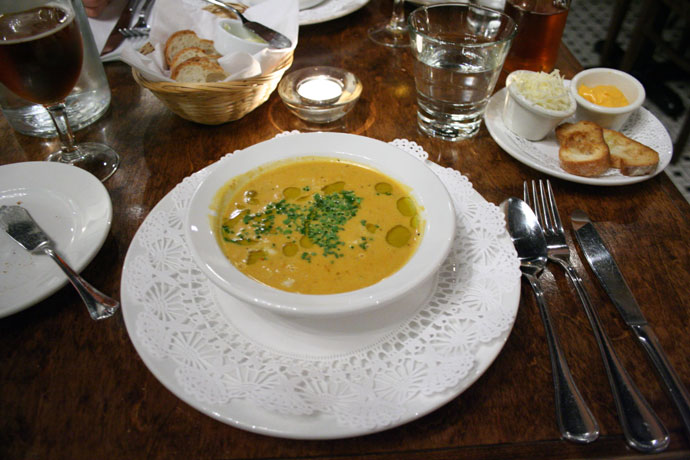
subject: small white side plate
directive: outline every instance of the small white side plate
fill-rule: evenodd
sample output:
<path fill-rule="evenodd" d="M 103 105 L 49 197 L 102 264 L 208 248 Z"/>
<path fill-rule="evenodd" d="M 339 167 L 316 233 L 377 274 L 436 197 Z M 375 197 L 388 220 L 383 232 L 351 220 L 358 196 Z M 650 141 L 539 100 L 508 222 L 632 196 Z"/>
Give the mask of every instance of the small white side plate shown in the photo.
<path fill-rule="evenodd" d="M 617 169 L 611 168 L 601 176 L 595 177 L 586 177 L 574 175 L 567 172 L 560 167 L 558 155 L 559 145 L 554 132 L 549 133 L 542 141 L 530 141 L 514 134 L 505 125 L 502 117 L 507 89 L 503 88 L 492 96 L 487 106 L 484 118 L 488 131 L 497 144 L 511 156 L 520 162 L 537 170 L 552 176 L 573 182 L 593 185 L 608 186 L 626 185 L 641 182 L 649 179 L 661 172 L 669 163 L 672 157 L 673 150 L 672 141 L 665 127 L 652 113 L 642 107 L 633 113 L 621 129 L 622 134 L 655 150 L 659 155 L 659 163 L 656 170 L 653 174 L 641 176 L 624 176 Z M 576 115 L 563 122 L 574 122 L 579 121 Z M 565 85 L 570 85 L 567 79 Z"/>
<path fill-rule="evenodd" d="M 74 166 L 49 162 L 24 162 L 0 166 L 0 205 L 20 205 L 27 209 L 36 222 L 56 242 L 56 248 L 77 273 L 85 268 L 101 248 L 110 229 L 112 217 L 112 204 L 107 191 L 100 181 L 87 172 Z M 0 230 L 0 318 L 27 308 L 46 298 L 66 284 L 67 279 L 57 265 L 48 256 L 31 254 L 22 248 L 4 232 Z"/>

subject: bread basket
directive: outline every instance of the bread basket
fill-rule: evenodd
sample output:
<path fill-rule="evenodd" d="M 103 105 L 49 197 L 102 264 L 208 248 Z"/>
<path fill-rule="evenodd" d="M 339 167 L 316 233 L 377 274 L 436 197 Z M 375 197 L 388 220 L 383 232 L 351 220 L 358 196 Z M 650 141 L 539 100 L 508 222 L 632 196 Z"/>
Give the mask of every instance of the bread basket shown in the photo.
<path fill-rule="evenodd" d="M 292 51 L 280 61 L 272 72 L 252 78 L 226 82 L 200 83 L 154 82 L 146 79 L 134 67 L 132 71 L 135 81 L 141 86 L 149 90 L 173 112 L 183 118 L 201 124 L 216 125 L 239 119 L 246 115 L 267 100 L 278 84 L 286 70 L 290 67 L 293 61 Z"/>

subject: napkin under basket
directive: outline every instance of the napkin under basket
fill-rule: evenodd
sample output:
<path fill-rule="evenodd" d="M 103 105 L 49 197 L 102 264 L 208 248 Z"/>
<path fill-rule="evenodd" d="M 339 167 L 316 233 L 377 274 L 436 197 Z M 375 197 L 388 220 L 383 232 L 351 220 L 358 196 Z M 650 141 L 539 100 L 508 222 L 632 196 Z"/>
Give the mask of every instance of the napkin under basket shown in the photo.
<path fill-rule="evenodd" d="M 209 125 L 216 125 L 240 119 L 266 101 L 277 86 L 286 70 L 293 64 L 293 53 L 289 53 L 278 64 L 272 72 L 248 79 L 225 82 L 203 83 L 154 82 L 145 79 L 137 69 L 132 69 L 134 79 L 141 86 L 149 90 L 173 112 L 183 118 L 197 123 Z"/>

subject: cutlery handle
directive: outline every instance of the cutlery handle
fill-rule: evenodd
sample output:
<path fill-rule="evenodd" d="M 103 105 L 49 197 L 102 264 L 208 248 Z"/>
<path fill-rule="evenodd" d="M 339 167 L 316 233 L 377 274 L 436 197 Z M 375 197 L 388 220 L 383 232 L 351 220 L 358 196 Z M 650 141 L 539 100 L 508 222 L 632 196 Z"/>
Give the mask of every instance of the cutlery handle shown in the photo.
<path fill-rule="evenodd" d="M 552 324 L 551 316 L 544 300 L 543 291 L 537 277 L 522 273 L 533 288 L 544 326 L 549 349 L 555 390 L 555 401 L 557 420 L 562 436 L 567 440 L 582 443 L 591 443 L 599 437 L 599 427 L 592 413 L 585 402 L 574 381 L 568 366 L 558 338 Z"/>
<path fill-rule="evenodd" d="M 608 378 L 611 386 L 614 400 L 625 437 L 630 446 L 640 451 L 649 453 L 663 451 L 669 444 L 670 438 L 666 429 L 624 368 L 609 339 L 604 330 L 597 312 L 593 307 L 579 275 L 573 266 L 558 259 L 553 259 L 561 264 L 571 280 L 579 295 L 588 318 L 603 359 Z"/>
<path fill-rule="evenodd" d="M 43 251 L 55 261 L 66 275 L 71 283 L 76 289 L 84 302 L 91 317 L 95 320 L 105 319 L 113 315 L 119 307 L 119 302 L 105 295 L 92 286 L 73 270 L 60 256 L 56 251 L 48 247 L 44 247 Z"/>
<path fill-rule="evenodd" d="M 666 357 L 656 335 L 648 324 L 631 326 L 633 330 L 643 347 L 647 352 L 664 384 L 666 389 L 677 408 L 680 414 L 688 434 L 690 436 L 690 397 L 687 390 L 669 362 Z"/>

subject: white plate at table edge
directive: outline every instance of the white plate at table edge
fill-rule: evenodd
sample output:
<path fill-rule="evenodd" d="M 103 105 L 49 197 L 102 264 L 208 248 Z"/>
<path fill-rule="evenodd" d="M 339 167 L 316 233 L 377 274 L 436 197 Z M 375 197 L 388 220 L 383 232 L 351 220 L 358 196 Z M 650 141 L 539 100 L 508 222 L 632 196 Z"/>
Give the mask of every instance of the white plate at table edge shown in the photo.
<path fill-rule="evenodd" d="M 0 166 L 0 178 L 8 172 L 16 179 L 0 182 L 0 205 L 12 205 L 18 201 L 25 202 L 25 207 L 39 224 L 56 241 L 56 249 L 70 264 L 75 271 L 80 272 L 89 264 L 101 248 L 111 227 L 112 215 L 112 204 L 107 190 L 99 180 L 87 172 L 74 166 L 53 162 L 38 161 L 14 163 Z M 27 256 L 34 262 L 32 270 L 25 276 L 37 282 L 32 286 L 27 283 L 27 288 L 14 293 L 10 300 L 0 291 L 0 318 L 19 312 L 47 298 L 69 282 L 56 263 L 47 256 L 30 254 L 4 234 L 13 251 L 22 257 Z M 51 211 L 71 209 L 73 216 L 56 215 Z M 43 202 L 38 206 L 32 202 L 31 194 L 39 194 Z M 69 241 L 65 243 L 66 236 L 56 237 L 69 232 Z M 4 193 L 11 191 L 19 196 L 8 196 Z M 75 223 L 80 225 L 81 229 L 75 229 Z M 41 276 L 51 276 L 46 281 Z M 46 197 L 53 201 L 45 202 Z M 52 208 L 50 213 L 45 208 Z M 39 272 L 35 273 L 37 264 Z M 69 224 L 69 230 L 64 229 Z"/>
<path fill-rule="evenodd" d="M 659 154 L 659 164 L 653 174 L 641 176 L 625 176 L 619 173 L 614 175 L 608 175 L 597 177 L 588 177 L 573 175 L 560 168 L 553 168 L 533 160 L 522 153 L 520 148 L 513 141 L 517 136 L 508 130 L 503 121 L 502 114 L 506 92 L 506 88 L 502 88 L 493 95 L 488 102 L 484 117 L 485 124 L 493 140 L 513 158 L 526 165 L 539 171 L 561 179 L 584 184 L 604 186 L 617 186 L 633 184 L 648 180 L 662 172 L 672 159 L 672 142 L 670 136 L 664 126 L 653 114 L 641 107 L 639 110 L 652 117 L 659 126 L 664 135 L 663 142 L 664 148 L 656 150 Z M 553 151 L 554 157 L 558 156 L 557 146 Z M 538 145 L 546 141 L 531 142 Z M 565 80 L 567 86 L 570 80 Z"/>
<path fill-rule="evenodd" d="M 305 8 L 299 9 L 299 25 L 301 26 L 321 23 L 337 19 L 352 13 L 366 5 L 371 0 L 322 0 L 312 6 Z M 328 12 L 332 5 L 337 3 L 342 3 L 342 7 L 335 13 L 324 13 L 324 10 Z M 248 6 L 252 6 L 266 0 L 252 0 L 243 2 Z"/>
<path fill-rule="evenodd" d="M 150 355 L 146 347 L 136 333 L 136 319 L 142 309 L 125 289 L 124 274 L 129 266 L 144 250 L 131 243 L 127 251 L 123 268 L 123 281 L 121 288 L 122 312 L 129 337 L 142 360 L 159 382 L 180 399 L 202 413 L 228 425 L 248 431 L 266 435 L 291 439 L 319 440 L 348 438 L 388 430 L 406 424 L 424 416 L 440 408 L 461 394 L 478 380 L 495 360 L 503 348 L 512 330 L 515 319 L 509 328 L 491 342 L 481 345 L 475 353 L 476 363 L 472 371 L 455 387 L 431 396 L 418 395 L 414 400 L 414 405 L 407 416 L 390 425 L 373 429 L 354 428 L 340 425 L 323 429 L 329 420 L 321 420 L 315 415 L 299 417 L 301 421 L 307 418 L 312 419 L 307 428 L 295 422 L 295 416 L 287 416 L 262 410 L 242 400 L 240 404 L 212 404 L 201 401 L 186 392 L 177 381 L 174 375 L 174 369 L 166 359 L 160 360 Z M 235 308 L 252 308 L 218 289 L 208 280 L 215 298 L 222 296 L 227 300 L 236 302 Z M 520 284 L 519 279 L 514 290 L 505 296 L 514 305 L 516 317 L 520 298 Z M 175 187 L 150 211 L 149 216 L 157 212 L 171 200 Z M 480 200 L 485 199 L 475 191 Z M 206 168 L 213 168 L 214 163 Z M 293 422 L 286 423 L 286 419 Z"/>

